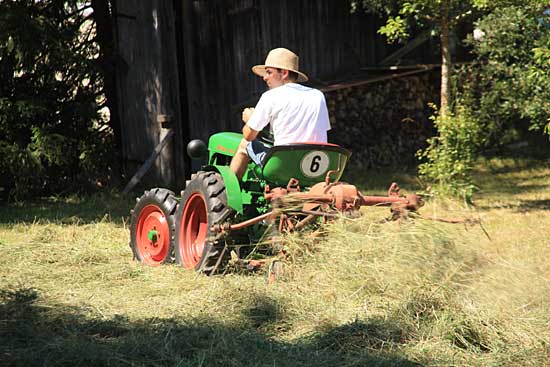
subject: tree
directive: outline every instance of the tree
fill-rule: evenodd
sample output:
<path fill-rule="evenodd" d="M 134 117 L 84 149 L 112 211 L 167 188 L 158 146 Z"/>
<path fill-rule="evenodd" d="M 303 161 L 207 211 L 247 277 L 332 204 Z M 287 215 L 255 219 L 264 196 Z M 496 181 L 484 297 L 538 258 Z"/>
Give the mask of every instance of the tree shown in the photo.
<path fill-rule="evenodd" d="M 412 1 L 396 0 L 389 3 L 378 0 L 352 0 L 352 10 L 360 7 L 367 11 L 377 12 L 387 16 L 387 24 L 379 29 L 379 33 L 387 36 L 388 40 L 392 42 L 409 37 L 409 28 L 413 25 L 422 28 L 426 28 L 439 34 L 441 47 L 441 79 L 440 102 L 440 115 L 444 116 L 447 112 L 450 104 L 450 85 L 452 66 L 452 61 L 450 47 L 450 34 L 459 22 L 468 17 L 478 10 L 486 7 L 486 0 L 418 0 Z"/>
<path fill-rule="evenodd" d="M 534 131 L 548 130 L 550 118 L 550 12 L 543 3 L 538 1 L 520 5 L 512 5 L 495 9 L 475 23 L 478 37 L 468 39 L 477 63 L 464 68 L 459 74 L 458 91 L 459 103 L 474 111 L 485 132 L 484 147 L 492 147 L 496 145 L 509 143 L 514 137 L 516 128 L 523 130 L 527 127 Z"/>
<path fill-rule="evenodd" d="M 100 70 L 103 76 L 104 84 L 103 88 L 106 99 L 106 105 L 109 109 L 110 113 L 109 125 L 113 131 L 116 151 L 121 153 L 122 147 L 122 134 L 118 110 L 118 106 L 116 80 L 116 58 L 113 21 L 114 5 L 113 1 L 107 0 L 91 0 L 92 14 L 96 27 L 96 35 L 95 40 L 99 46 L 100 54 L 98 62 Z"/>
<path fill-rule="evenodd" d="M 54 1 L 14 0 L 0 2 L 0 103 L 0 184 L 3 192 L 21 196 L 75 191 L 109 177 L 112 142 L 106 119 L 100 112 L 104 105 L 103 78 L 97 66 L 98 46 L 94 40 L 95 28 L 90 16 L 89 5 L 79 0 Z"/>

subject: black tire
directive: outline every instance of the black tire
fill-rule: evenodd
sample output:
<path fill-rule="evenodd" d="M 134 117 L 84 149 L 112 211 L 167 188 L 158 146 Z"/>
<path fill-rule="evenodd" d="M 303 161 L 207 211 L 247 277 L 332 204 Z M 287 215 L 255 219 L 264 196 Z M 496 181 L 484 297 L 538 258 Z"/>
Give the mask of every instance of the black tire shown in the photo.
<path fill-rule="evenodd" d="M 175 221 L 175 214 L 177 209 L 178 203 L 173 192 L 169 190 L 161 188 L 155 188 L 145 192 L 137 201 L 136 205 L 132 211 L 130 229 L 130 243 L 135 259 L 150 265 L 157 265 L 174 261 Z M 147 238 L 153 230 L 154 231 L 153 240 Z"/>
<path fill-rule="evenodd" d="M 221 175 L 216 172 L 207 172 L 199 171 L 188 182 L 176 215 L 175 254 L 176 263 L 188 268 L 203 272 L 209 275 L 216 271 L 224 268 L 230 252 L 225 249 L 225 241 L 214 239 L 211 229 L 213 225 L 222 223 L 235 212 L 227 205 L 226 189 Z"/>

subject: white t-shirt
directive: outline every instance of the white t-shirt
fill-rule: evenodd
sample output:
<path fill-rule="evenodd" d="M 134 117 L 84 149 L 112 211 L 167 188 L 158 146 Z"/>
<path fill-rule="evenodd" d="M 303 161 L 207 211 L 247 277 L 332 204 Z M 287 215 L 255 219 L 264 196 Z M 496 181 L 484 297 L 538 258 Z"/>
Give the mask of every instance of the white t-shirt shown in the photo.
<path fill-rule="evenodd" d="M 288 83 L 264 92 L 247 124 L 253 130 L 260 131 L 270 122 L 274 137 L 274 145 L 305 142 L 327 143 L 327 131 L 331 129 L 325 98 L 321 91 L 294 83 Z"/>

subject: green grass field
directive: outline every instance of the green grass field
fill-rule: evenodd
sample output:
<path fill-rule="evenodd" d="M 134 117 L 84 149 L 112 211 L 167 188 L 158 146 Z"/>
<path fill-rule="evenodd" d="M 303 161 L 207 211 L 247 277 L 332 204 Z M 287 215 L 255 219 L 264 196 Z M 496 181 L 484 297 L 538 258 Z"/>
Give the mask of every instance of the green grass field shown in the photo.
<path fill-rule="evenodd" d="M 550 161 L 525 158 L 483 160 L 475 175 L 481 189 L 475 198 L 475 207 L 466 208 L 453 200 L 431 199 L 421 211 L 422 217 L 407 221 L 385 223 L 380 220 L 389 214 L 385 208 L 364 208 L 360 219 L 342 219 L 323 228 L 323 236 L 314 237 L 306 233 L 285 238 L 290 256 L 281 280 L 269 285 L 265 274 L 228 273 L 222 276 L 205 277 L 175 266 L 147 267 L 133 261 L 129 246 L 128 213 L 134 202 L 115 195 L 99 195 L 89 198 L 52 198 L 31 203 L 18 203 L 0 206 L 0 366 L 127 366 L 550 366 Z M 393 179 L 406 188 L 419 189 L 418 181 L 406 174 L 356 174 L 348 180 L 359 185 L 364 193 L 382 193 Z M 468 224 L 449 224 L 425 218 L 467 218 Z"/>

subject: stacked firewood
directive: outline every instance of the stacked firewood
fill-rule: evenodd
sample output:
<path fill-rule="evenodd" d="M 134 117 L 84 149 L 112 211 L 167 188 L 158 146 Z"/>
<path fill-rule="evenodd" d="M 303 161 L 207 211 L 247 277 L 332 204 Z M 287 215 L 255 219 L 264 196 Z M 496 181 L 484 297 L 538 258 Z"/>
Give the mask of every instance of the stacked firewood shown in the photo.
<path fill-rule="evenodd" d="M 350 164 L 358 168 L 375 168 L 389 166 L 400 167 L 417 163 L 415 152 L 426 146 L 426 140 L 433 135 L 433 124 L 429 118 L 435 111 L 428 105 L 438 101 L 438 87 L 437 74 L 429 72 L 411 76 L 388 79 L 382 81 L 325 92 L 332 129 L 329 133 L 329 141 L 349 149 L 353 152 Z"/>

